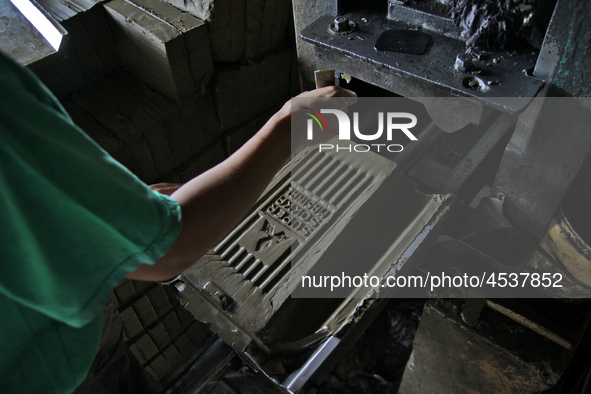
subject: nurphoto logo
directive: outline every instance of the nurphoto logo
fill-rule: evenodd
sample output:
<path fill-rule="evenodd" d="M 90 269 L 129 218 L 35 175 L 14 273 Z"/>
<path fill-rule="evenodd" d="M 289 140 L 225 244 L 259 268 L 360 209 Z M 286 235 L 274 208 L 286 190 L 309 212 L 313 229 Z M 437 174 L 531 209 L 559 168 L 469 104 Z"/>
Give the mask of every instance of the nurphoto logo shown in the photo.
<path fill-rule="evenodd" d="M 386 141 L 391 142 L 395 132 L 401 132 L 412 141 L 416 141 L 417 139 L 410 129 L 417 125 L 417 116 L 407 112 L 377 112 L 378 122 L 377 131 L 372 134 L 365 134 L 360 131 L 359 122 L 359 112 L 353 112 L 353 123 L 351 128 L 351 123 L 348 114 L 340 110 L 334 109 L 321 109 L 320 113 L 310 108 L 306 107 L 304 108 L 309 111 L 304 113 L 311 117 L 307 121 L 307 140 L 313 140 L 315 123 L 321 131 L 328 130 L 328 126 L 326 121 L 322 114 L 331 114 L 337 117 L 338 125 L 338 140 L 351 140 L 351 129 L 356 137 L 362 141 L 376 141 L 382 138 L 385 128 L 386 134 Z M 319 145 L 319 151 L 342 150 L 353 151 L 362 153 L 370 151 L 373 147 L 378 152 L 382 149 L 392 152 L 402 152 L 403 146 L 399 144 L 373 143 L 369 144 L 344 145 L 323 143 Z"/>

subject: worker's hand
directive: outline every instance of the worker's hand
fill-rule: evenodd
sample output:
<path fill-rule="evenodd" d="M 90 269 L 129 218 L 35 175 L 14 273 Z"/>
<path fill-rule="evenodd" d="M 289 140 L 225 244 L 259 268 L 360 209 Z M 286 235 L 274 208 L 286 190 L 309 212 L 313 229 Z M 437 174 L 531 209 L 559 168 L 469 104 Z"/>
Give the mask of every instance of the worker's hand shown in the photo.
<path fill-rule="evenodd" d="M 321 109 L 336 109 L 347 113 L 348 106 L 355 104 L 357 100 L 357 96 L 355 92 L 334 86 L 328 86 L 318 89 L 304 92 L 287 102 L 279 112 L 289 119 L 291 124 L 302 125 L 295 130 L 290 127 L 292 138 L 292 151 L 302 146 L 310 146 L 325 142 L 337 135 L 339 126 L 336 115 L 328 114 L 321 117 L 318 115 Z M 311 113 L 322 125 L 322 131 L 314 132 L 312 141 L 307 138 L 307 131 L 305 125 L 307 119 L 312 119 Z"/>
<path fill-rule="evenodd" d="M 149 188 L 154 191 L 156 191 L 162 194 L 169 196 L 183 185 L 181 184 L 163 183 L 159 183 L 157 184 L 149 185 Z"/>

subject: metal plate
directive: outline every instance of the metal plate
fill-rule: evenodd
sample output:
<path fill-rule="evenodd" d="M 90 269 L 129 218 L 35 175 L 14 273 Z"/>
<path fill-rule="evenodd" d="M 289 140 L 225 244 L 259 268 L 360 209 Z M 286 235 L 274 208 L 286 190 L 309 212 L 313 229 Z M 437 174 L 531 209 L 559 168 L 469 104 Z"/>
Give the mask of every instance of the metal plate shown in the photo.
<path fill-rule="evenodd" d="M 431 37 L 432 43 L 424 55 L 417 55 L 376 51 L 374 46 L 378 37 L 386 30 L 417 30 L 417 27 L 390 20 L 385 15 L 373 13 L 347 13 L 343 15 L 358 24 L 356 31 L 348 36 L 336 36 L 329 33 L 328 28 L 334 17 L 325 14 L 301 32 L 302 39 L 313 44 L 326 55 L 335 69 L 371 83 L 375 83 L 375 66 L 381 67 L 378 85 L 408 97 L 415 96 L 411 91 L 397 91 L 396 86 L 390 79 L 406 79 L 419 86 L 426 86 L 437 91 L 431 91 L 429 95 L 440 96 L 454 95 L 477 98 L 487 104 L 510 113 L 520 112 L 527 105 L 540 89 L 544 82 L 528 75 L 522 71 L 531 68 L 535 65 L 536 55 L 529 52 L 511 56 L 503 52 L 493 53 L 488 61 L 478 61 L 474 64 L 482 72 L 458 73 L 453 70 L 457 55 L 465 52 L 466 48 L 464 42 L 431 32 L 422 30 Z M 482 90 L 477 90 L 482 84 L 471 83 L 476 77 L 486 85 Z M 356 65 L 356 61 L 360 61 L 371 67 L 362 68 Z M 509 101 L 501 99 L 507 97 L 524 98 Z M 422 96 L 421 89 L 417 89 L 417 96 Z M 497 57 L 498 63 L 492 62 Z M 316 67 L 324 67 L 323 63 Z"/>

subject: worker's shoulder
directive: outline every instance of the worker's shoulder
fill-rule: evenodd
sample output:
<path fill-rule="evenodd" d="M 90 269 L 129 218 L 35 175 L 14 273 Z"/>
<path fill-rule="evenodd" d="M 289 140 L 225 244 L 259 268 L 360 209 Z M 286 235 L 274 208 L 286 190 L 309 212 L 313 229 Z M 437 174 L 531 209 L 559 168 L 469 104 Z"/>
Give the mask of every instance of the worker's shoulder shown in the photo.
<path fill-rule="evenodd" d="M 28 96 L 48 103 L 52 103 L 52 95 L 38 79 L 33 72 L 26 68 L 19 65 L 13 60 L 6 55 L 0 52 L 0 101 L 10 100 L 14 100 L 21 96 Z"/>

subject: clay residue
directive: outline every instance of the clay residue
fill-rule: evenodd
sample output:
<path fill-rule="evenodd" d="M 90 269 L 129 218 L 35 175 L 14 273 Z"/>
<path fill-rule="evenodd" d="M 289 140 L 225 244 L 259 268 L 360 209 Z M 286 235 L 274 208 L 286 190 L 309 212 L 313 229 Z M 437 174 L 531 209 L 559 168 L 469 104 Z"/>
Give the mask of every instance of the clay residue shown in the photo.
<path fill-rule="evenodd" d="M 521 2 L 506 0 L 458 0 L 454 5 L 452 16 L 455 22 L 462 29 L 462 37 L 466 43 L 468 52 L 480 55 L 488 50 L 500 49 L 510 52 L 518 51 L 528 45 L 540 48 L 546 27 L 542 18 L 537 13 L 543 14 L 543 5 L 541 0 L 532 0 Z"/>

